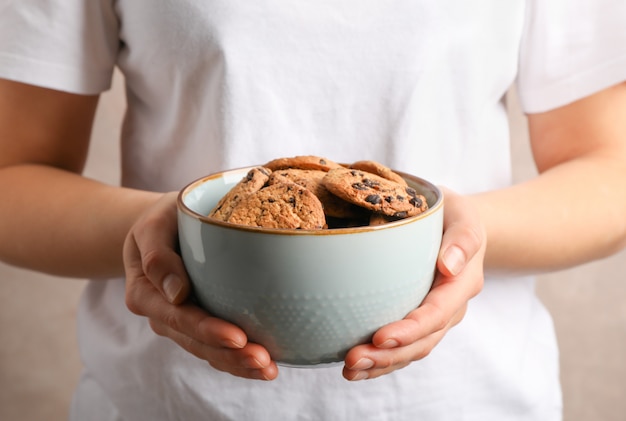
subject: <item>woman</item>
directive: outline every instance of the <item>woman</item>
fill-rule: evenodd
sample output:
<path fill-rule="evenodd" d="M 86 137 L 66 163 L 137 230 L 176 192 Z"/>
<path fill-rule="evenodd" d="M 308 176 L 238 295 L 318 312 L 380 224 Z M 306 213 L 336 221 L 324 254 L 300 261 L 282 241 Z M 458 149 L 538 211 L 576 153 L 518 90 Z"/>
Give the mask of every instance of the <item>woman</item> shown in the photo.
<path fill-rule="evenodd" d="M 540 2 L 528 1 L 427 2 L 403 1 L 388 4 L 376 1 L 266 2 L 132 0 L 40 0 L 27 3 L 7 2 L 1 9 L 0 82 L 0 187 L 7 199 L 0 208 L 1 234 L 0 256 L 7 262 L 51 273 L 91 277 L 79 313 L 79 341 L 85 368 L 72 408 L 72 419 L 300 419 L 557 420 L 561 418 L 557 349 L 550 318 L 534 294 L 531 273 L 576 265 L 620 250 L 626 242 L 625 211 L 626 139 L 626 35 L 620 26 L 626 11 L 623 2 L 602 0 Z M 265 349 L 247 341 L 243 331 L 190 305 L 187 275 L 176 251 L 175 192 L 186 183 L 209 172 L 265 162 L 277 156 L 316 154 L 340 161 L 374 159 L 449 187 L 446 197 L 445 230 L 435 285 L 424 304 L 404 319 L 379 329 L 371 343 L 350 350 L 343 368 L 304 370 L 276 366 Z M 104 185 L 81 176 L 98 94 L 107 89 L 115 66 L 125 75 L 128 106 L 122 136 L 122 187 Z M 511 185 L 504 95 L 515 82 L 528 118 L 534 157 L 541 175 L 525 184 Z"/>

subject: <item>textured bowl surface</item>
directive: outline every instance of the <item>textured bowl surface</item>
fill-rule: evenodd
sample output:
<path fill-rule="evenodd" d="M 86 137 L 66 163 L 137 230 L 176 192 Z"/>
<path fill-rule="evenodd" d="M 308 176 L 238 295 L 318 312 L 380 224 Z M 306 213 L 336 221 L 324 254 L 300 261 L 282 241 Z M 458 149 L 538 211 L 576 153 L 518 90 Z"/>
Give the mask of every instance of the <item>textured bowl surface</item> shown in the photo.
<path fill-rule="evenodd" d="M 436 260 L 441 240 L 443 219 L 443 198 L 439 189 L 427 181 L 402 173 L 410 185 L 427 198 L 430 209 L 423 214 L 381 226 L 312 231 L 267 229 L 237 226 L 213 220 L 205 217 L 223 195 L 246 174 L 249 167 L 207 176 L 190 184 L 180 192 L 178 203 L 179 231 L 181 252 L 199 303 L 213 314 L 238 325 L 248 334 L 249 340 L 264 345 L 277 362 L 284 365 L 307 366 L 340 362 L 351 347 L 368 341 L 376 330 L 386 324 L 401 319 L 420 304 L 432 284 Z"/>

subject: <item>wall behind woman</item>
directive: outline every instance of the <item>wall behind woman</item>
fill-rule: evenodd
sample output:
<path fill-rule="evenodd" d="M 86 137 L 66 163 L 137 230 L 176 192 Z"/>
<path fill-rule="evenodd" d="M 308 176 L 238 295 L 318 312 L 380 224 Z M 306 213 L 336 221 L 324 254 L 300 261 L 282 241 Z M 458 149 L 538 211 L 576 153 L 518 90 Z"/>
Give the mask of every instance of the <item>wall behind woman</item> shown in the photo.
<path fill-rule="evenodd" d="M 66 419 L 72 393 L 81 369 L 75 337 L 75 319 L 77 302 L 85 280 L 57 278 L 15 268 L 0 264 L 0 330 L 2 337 L 0 348 L 0 420 L 14 420 L 29 421 Z M 565 404 L 565 421 L 621 421 L 626 411 L 624 392 L 626 388 L 626 326 L 626 251 L 611 258 L 575 269 L 541 276 L 538 283 L 538 293 L 553 314 L 562 353 L 562 374 Z M 110 183 L 119 183 L 119 129 L 125 104 L 122 78 L 117 73 L 112 91 L 104 94 L 100 102 L 86 172 L 88 176 Z M 522 180 L 536 174 L 529 150 L 524 116 L 519 112 L 514 91 L 510 96 L 512 132 L 512 146 L 516 180 Z"/>

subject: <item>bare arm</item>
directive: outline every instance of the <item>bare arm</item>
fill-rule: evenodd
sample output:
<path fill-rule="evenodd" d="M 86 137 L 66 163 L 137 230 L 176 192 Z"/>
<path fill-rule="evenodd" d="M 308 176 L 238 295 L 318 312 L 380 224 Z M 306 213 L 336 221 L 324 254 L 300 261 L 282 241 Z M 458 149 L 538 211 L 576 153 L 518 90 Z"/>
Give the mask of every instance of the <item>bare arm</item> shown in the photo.
<path fill-rule="evenodd" d="M 486 257 L 486 270 L 511 272 L 548 271 L 583 263 L 612 254 L 626 245 L 626 84 L 621 84 L 553 111 L 528 116 L 532 150 L 540 175 L 533 179 L 507 189 L 480 194 L 474 197 L 486 226 L 489 246 Z"/>
<path fill-rule="evenodd" d="M 98 96 L 75 95 L 4 80 L 0 80 L 0 189 L 3 197 L 0 203 L 0 259 L 15 265 L 66 276 L 94 277 L 123 274 L 122 247 L 125 235 L 136 218 L 146 207 L 154 203 L 160 195 L 105 185 L 80 175 L 85 163 Z"/>

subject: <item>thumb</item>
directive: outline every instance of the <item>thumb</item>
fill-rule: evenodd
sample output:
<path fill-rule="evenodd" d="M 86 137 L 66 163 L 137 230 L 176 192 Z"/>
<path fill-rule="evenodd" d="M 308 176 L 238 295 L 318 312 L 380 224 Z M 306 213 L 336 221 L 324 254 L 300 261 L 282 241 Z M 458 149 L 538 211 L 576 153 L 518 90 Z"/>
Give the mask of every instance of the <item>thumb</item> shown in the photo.
<path fill-rule="evenodd" d="M 445 188 L 441 188 L 444 192 L 444 231 L 437 264 L 438 270 L 446 276 L 455 276 L 462 272 L 466 265 L 485 245 L 485 239 L 484 228 L 479 217 L 478 213 L 470 199 Z"/>
<path fill-rule="evenodd" d="M 127 275 L 127 280 L 145 277 L 163 294 L 170 303 L 179 304 L 186 299 L 190 291 L 190 284 L 180 255 L 176 252 L 178 241 L 178 232 L 176 214 L 176 193 L 168 193 L 142 216 L 131 229 L 127 237 L 124 247 L 124 258 Z"/>

